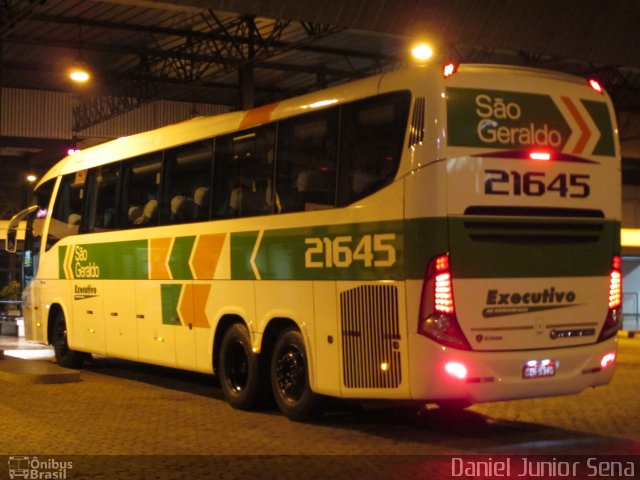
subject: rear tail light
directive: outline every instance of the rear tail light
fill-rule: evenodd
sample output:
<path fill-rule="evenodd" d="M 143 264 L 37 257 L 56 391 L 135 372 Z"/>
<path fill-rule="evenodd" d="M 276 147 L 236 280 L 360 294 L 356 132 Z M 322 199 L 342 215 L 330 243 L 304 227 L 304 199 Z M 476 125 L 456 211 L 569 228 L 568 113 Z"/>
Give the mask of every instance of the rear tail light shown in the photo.
<path fill-rule="evenodd" d="M 610 273 L 609 292 L 608 313 L 602 330 L 599 337 L 599 342 L 612 337 L 616 334 L 621 325 L 622 319 L 621 309 L 622 297 L 622 284 L 621 257 L 615 254 L 612 261 L 612 268 Z"/>
<path fill-rule="evenodd" d="M 449 254 L 442 254 L 432 259 L 428 264 L 423 285 L 418 332 L 423 335 L 441 344 L 455 348 L 469 350 L 470 346 L 459 325 L 455 311 Z"/>
<path fill-rule="evenodd" d="M 467 369 L 464 364 L 457 362 L 447 362 L 445 365 L 445 372 L 451 376 L 462 380 L 466 379 L 467 375 Z"/>
<path fill-rule="evenodd" d="M 616 355 L 615 352 L 611 352 L 606 354 L 602 357 L 600 362 L 601 368 L 606 368 L 611 365 L 615 362 Z"/>
<path fill-rule="evenodd" d="M 457 64 L 453 63 L 448 63 L 442 67 L 443 77 L 447 78 L 451 76 L 455 73 L 456 73 L 458 67 Z"/>

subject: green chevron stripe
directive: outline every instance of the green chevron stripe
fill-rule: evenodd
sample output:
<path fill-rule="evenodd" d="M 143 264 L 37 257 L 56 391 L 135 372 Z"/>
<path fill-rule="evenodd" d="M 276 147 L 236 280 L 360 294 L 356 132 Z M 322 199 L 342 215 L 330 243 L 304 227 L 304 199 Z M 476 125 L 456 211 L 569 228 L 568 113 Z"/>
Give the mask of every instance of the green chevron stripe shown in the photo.
<path fill-rule="evenodd" d="M 194 236 L 176 237 L 175 239 L 168 263 L 169 268 L 174 279 L 193 279 L 193 275 L 189 265 L 189 261 L 196 237 Z"/>

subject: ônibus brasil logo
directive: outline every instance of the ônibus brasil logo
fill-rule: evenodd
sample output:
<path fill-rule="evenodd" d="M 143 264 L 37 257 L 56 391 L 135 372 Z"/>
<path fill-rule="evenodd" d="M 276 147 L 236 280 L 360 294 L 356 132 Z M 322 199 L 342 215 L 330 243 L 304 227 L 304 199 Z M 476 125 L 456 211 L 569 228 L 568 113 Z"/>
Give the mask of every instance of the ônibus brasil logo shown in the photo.
<path fill-rule="evenodd" d="M 73 469 L 73 462 L 69 461 L 62 461 L 51 458 L 42 459 L 37 457 L 21 456 L 10 456 L 8 460 L 9 479 L 16 479 L 51 480 L 64 480 L 68 478 L 68 471 Z"/>
<path fill-rule="evenodd" d="M 527 313 L 546 310 L 563 308 L 575 306 L 576 294 L 572 291 L 557 290 L 552 286 L 542 290 L 522 292 L 509 292 L 492 289 L 488 290 L 486 300 L 486 307 L 482 310 L 483 317 L 487 318 Z"/>

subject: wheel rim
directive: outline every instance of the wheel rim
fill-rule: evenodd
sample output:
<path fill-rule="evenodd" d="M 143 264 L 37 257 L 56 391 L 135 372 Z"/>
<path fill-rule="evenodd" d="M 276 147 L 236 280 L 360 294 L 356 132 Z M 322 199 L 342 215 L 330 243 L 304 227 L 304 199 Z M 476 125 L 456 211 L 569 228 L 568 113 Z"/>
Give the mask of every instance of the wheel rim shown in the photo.
<path fill-rule="evenodd" d="M 54 349 L 63 355 L 67 352 L 68 348 L 67 337 L 66 325 L 62 322 L 58 322 L 54 331 L 55 335 L 53 341 Z"/>
<path fill-rule="evenodd" d="M 237 393 L 242 392 L 247 385 L 249 374 L 249 364 L 247 355 L 244 347 L 241 342 L 233 342 L 229 347 L 227 355 L 227 361 L 225 365 L 225 372 L 226 382 L 230 389 Z"/>
<path fill-rule="evenodd" d="M 306 386 L 306 367 L 303 354 L 299 349 L 294 346 L 289 346 L 278 359 L 276 365 L 276 377 L 278 386 L 281 393 L 284 398 L 291 402 L 296 402 L 301 398 Z"/>

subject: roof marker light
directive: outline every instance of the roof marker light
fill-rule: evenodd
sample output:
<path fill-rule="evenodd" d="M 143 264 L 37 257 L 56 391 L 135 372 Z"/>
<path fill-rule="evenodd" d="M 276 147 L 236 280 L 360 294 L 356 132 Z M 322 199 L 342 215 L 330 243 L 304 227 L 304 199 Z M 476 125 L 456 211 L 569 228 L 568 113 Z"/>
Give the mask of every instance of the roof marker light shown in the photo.
<path fill-rule="evenodd" d="M 603 93 L 604 91 L 603 87 L 602 86 L 597 80 L 593 79 L 589 79 L 588 82 L 592 89 L 599 93 Z"/>
<path fill-rule="evenodd" d="M 547 161 L 551 159 L 551 154 L 547 152 L 530 152 L 529 157 L 533 160 Z"/>
<path fill-rule="evenodd" d="M 451 76 L 455 73 L 456 73 L 458 66 L 453 63 L 449 63 L 443 66 L 443 74 L 445 78 L 447 78 Z"/>

